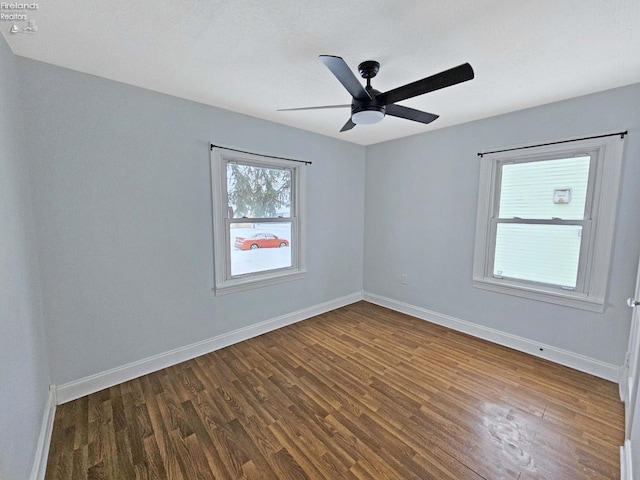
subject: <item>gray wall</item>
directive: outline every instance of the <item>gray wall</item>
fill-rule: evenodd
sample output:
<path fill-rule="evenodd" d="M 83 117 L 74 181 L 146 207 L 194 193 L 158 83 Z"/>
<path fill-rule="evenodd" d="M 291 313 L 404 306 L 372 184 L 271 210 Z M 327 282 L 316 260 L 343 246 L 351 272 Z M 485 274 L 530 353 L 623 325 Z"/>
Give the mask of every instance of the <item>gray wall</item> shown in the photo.
<path fill-rule="evenodd" d="M 640 84 L 626 87 L 443 129 L 433 132 L 367 147 L 364 285 L 365 291 L 573 352 L 614 365 L 621 365 L 627 344 L 631 314 L 624 300 L 633 294 L 640 246 L 640 190 L 638 183 L 640 172 Z M 607 305 L 604 315 L 481 290 L 471 287 L 479 169 L 477 152 L 497 147 L 626 129 L 630 131 L 626 143 Z M 409 275 L 409 286 L 401 285 L 400 274 Z"/>
<path fill-rule="evenodd" d="M 352 144 L 22 58 L 19 62 L 24 97 L 25 122 L 29 137 L 27 152 L 32 168 L 32 190 L 38 237 L 44 304 L 53 383 L 58 385 L 196 342 L 362 290 L 365 148 Z M 308 167 L 308 276 L 302 280 L 221 297 L 214 297 L 209 141 L 250 150 L 307 159 L 314 163 Z"/>
<path fill-rule="evenodd" d="M 0 294 L 0 478 L 8 480 L 22 480 L 28 478 L 32 467 L 48 392 L 49 376 L 45 350 L 32 210 L 26 158 L 24 154 L 24 137 L 22 109 L 15 59 L 4 38 L 0 35 Z"/>

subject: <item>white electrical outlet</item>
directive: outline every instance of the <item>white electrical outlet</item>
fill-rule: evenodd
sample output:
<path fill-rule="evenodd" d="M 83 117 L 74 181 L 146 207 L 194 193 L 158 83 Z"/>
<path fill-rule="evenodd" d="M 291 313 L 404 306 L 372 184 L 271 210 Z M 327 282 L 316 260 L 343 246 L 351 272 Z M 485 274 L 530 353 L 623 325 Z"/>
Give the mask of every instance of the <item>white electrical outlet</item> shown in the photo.
<path fill-rule="evenodd" d="M 406 274 L 401 274 L 401 283 L 404 285 L 408 285 L 408 275 Z"/>

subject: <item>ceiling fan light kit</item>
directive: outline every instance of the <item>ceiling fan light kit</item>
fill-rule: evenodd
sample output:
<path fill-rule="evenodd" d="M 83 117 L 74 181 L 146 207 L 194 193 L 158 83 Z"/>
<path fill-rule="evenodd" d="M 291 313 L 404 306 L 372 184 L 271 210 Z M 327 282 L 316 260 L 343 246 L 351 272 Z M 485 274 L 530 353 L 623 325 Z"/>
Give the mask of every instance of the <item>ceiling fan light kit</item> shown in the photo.
<path fill-rule="evenodd" d="M 397 102 L 470 80 L 474 78 L 474 71 L 469 63 L 464 64 L 383 93 L 376 90 L 371 86 L 371 79 L 375 77 L 379 71 L 380 65 L 378 61 L 368 60 L 359 64 L 358 70 L 362 78 L 366 79 L 366 86 L 363 86 L 341 57 L 326 55 L 321 55 L 320 58 L 338 80 L 352 96 L 351 111 L 351 116 L 340 131 L 346 131 L 351 129 L 356 125 L 362 125 L 378 123 L 387 115 L 427 124 L 437 119 L 438 115 L 413 109 L 395 104 Z M 329 108 L 343 108 L 349 105 L 331 105 L 326 106 L 285 109 L 279 110 L 305 110 Z"/>
<path fill-rule="evenodd" d="M 351 117 L 352 122 L 357 125 L 362 125 L 378 123 L 383 119 L 385 115 L 383 106 L 381 109 L 371 109 L 358 111 L 353 113 Z"/>

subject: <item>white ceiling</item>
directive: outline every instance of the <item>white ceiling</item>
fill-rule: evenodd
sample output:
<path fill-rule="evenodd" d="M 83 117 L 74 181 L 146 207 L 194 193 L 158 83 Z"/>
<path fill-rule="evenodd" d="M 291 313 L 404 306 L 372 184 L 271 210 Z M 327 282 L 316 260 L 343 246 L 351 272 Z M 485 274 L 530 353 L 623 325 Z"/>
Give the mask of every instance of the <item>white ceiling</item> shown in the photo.
<path fill-rule="evenodd" d="M 9 34 L 10 21 L 1 21 L 0 28 L 15 54 L 60 66 L 365 145 L 401 137 L 640 81 L 640 0 L 250 0 L 139 0 L 133 1 L 41 0 L 38 9 L 24 12 L 39 28 L 35 34 Z M 349 116 L 349 109 L 276 112 L 280 108 L 350 103 L 350 96 L 318 58 L 321 54 L 342 56 L 355 73 L 360 61 L 371 59 L 381 62 L 381 71 L 372 83 L 377 90 L 385 91 L 469 61 L 475 71 L 474 80 L 401 102 L 405 106 L 439 114 L 440 118 L 428 126 L 388 116 L 377 125 L 360 125 L 345 133 L 338 132 Z M 27 22 L 16 22 L 21 29 Z"/>

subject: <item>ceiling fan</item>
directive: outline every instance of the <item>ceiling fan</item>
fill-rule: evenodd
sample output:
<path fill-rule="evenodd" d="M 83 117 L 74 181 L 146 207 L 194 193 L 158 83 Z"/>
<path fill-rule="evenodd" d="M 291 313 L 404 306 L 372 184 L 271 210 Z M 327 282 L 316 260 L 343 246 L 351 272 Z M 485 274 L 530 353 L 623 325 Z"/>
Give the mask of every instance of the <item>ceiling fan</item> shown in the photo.
<path fill-rule="evenodd" d="M 351 107 L 351 116 L 340 131 L 343 132 L 351 129 L 357 124 L 372 124 L 381 121 L 385 115 L 389 115 L 427 124 L 437 119 L 438 115 L 398 105 L 397 102 L 470 80 L 474 78 L 474 72 L 470 64 L 466 63 L 442 72 L 382 93 L 371 86 L 371 79 L 376 76 L 380 67 L 379 62 L 370 59 L 359 64 L 358 69 L 361 76 L 366 79 L 366 86 L 363 86 L 340 56 L 320 55 L 321 60 L 353 97 L 351 104 L 281 109 L 277 111 L 288 111 L 339 108 Z"/>

